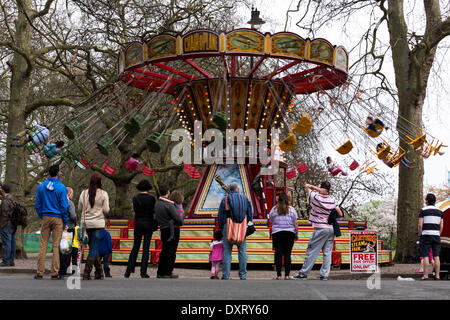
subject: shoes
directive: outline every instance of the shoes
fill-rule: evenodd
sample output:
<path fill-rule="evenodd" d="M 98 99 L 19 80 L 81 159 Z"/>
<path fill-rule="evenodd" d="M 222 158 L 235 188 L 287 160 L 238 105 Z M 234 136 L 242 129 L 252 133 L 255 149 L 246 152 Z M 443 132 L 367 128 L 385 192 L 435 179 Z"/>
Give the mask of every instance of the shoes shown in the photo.
<path fill-rule="evenodd" d="M 0 267 L 5 267 L 10 266 L 10 263 L 6 262 L 2 262 L 0 265 Z"/>
<path fill-rule="evenodd" d="M 151 277 L 147 274 L 141 274 L 141 278 L 149 278 Z"/>
<path fill-rule="evenodd" d="M 51 280 L 62 280 L 65 278 L 63 277 L 62 276 L 58 274 L 59 275 L 55 275 L 51 276 Z"/>
<path fill-rule="evenodd" d="M 307 278 L 307 276 L 302 274 L 298 274 L 296 275 L 291 278 L 296 279 L 306 280 Z"/>
<path fill-rule="evenodd" d="M 130 276 L 130 272 L 126 271 L 124 275 L 125 278 L 129 278 Z"/>
<path fill-rule="evenodd" d="M 18 141 L 20 138 L 17 136 L 15 136 L 11 139 L 14 141 Z"/>
<path fill-rule="evenodd" d="M 420 274 L 423 273 L 423 270 L 419 270 L 419 269 L 415 271 L 416 274 Z"/>
<path fill-rule="evenodd" d="M 240 280 L 246 280 L 246 278 L 240 278 Z"/>
<path fill-rule="evenodd" d="M 157 278 L 171 279 L 175 279 L 180 277 L 179 276 L 175 274 L 171 273 L 173 274 L 167 275 L 159 275 L 158 273 Z"/>
<path fill-rule="evenodd" d="M 15 266 L 15 263 L 14 262 L 10 262 L 9 266 L 10 265 L 11 266 Z"/>
<path fill-rule="evenodd" d="M 108 278 L 112 278 L 111 274 L 105 274 L 106 275 L 104 277 Z"/>
<path fill-rule="evenodd" d="M 34 279 L 38 280 L 42 280 L 43 278 L 44 277 L 40 275 L 36 275 L 35 274 Z"/>
<path fill-rule="evenodd" d="M 327 281 L 328 279 L 328 277 L 326 277 L 320 276 L 320 280 Z"/>
<path fill-rule="evenodd" d="M 231 278 L 226 278 L 222 276 L 221 279 L 222 280 L 231 280 Z"/>

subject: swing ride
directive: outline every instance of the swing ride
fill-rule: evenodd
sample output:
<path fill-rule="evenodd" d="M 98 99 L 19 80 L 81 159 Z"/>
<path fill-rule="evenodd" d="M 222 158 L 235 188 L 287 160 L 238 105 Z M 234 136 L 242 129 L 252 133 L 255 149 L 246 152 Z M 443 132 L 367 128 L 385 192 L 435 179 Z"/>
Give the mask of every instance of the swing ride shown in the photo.
<path fill-rule="evenodd" d="M 305 39 L 294 33 L 284 32 L 272 34 L 244 28 L 225 32 L 202 29 L 176 35 L 166 34 L 157 35 L 144 42 L 130 42 L 118 55 L 118 81 L 107 85 L 76 106 L 82 112 L 76 113 L 67 121 L 52 127 L 53 138 L 63 137 L 67 142 L 60 156 L 66 163 L 87 170 L 98 164 L 107 175 L 113 175 L 124 165 L 113 161 L 124 139 L 142 134 L 148 150 L 153 153 L 159 153 L 171 137 L 173 128 L 180 126 L 188 131 L 194 144 L 195 130 L 217 129 L 222 132 L 231 129 L 256 130 L 258 142 L 270 147 L 270 129 L 275 128 L 288 135 L 276 142 L 277 149 L 270 152 L 284 152 L 288 158 L 300 140 L 323 150 L 334 149 L 338 155 L 348 159 L 350 171 L 357 170 L 370 174 L 376 170 L 376 161 L 362 158 L 360 150 L 365 151 L 392 168 L 406 161 L 406 152 L 399 144 L 403 140 L 424 158 L 439 154 L 443 143 L 420 128 L 414 126 L 405 119 L 399 122 L 397 139 L 386 130 L 394 127 L 401 117 L 378 101 L 375 110 L 368 100 L 373 96 L 361 90 L 348 77 L 348 54 L 343 47 L 333 45 L 324 39 Z M 207 164 L 202 176 L 194 166 L 186 164 L 185 171 L 189 177 L 200 181 L 188 213 L 188 218 L 216 216 L 223 193 L 216 180 L 219 175 L 226 184 L 237 181 L 243 193 L 251 200 L 257 218 L 266 218 L 278 192 L 286 191 L 286 181 L 306 172 L 309 168 L 298 160 L 289 165 L 280 160 L 281 175 L 260 175 L 262 163 Z M 146 176 L 153 176 L 159 169 L 141 165 L 138 170 Z M 40 153 L 43 147 L 30 142 L 26 147 L 31 153 Z M 168 114 L 160 114 L 161 104 L 167 104 L 170 98 L 172 111 Z M 269 131 L 267 142 L 259 140 L 260 129 Z M 318 137 L 320 145 L 310 139 L 308 134 L 313 130 Z M 332 169 L 329 173 L 334 176 L 346 172 Z M 123 112 L 114 112 L 119 106 Z"/>

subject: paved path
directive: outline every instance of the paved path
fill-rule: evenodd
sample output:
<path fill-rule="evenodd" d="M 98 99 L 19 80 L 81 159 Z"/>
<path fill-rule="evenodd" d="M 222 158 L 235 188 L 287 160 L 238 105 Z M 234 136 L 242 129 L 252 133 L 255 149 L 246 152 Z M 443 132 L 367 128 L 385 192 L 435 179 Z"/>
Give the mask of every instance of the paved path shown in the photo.
<path fill-rule="evenodd" d="M 119 300 L 136 299 L 157 300 L 161 299 L 168 300 L 271 300 L 330 300 L 337 299 L 342 300 L 363 299 L 368 300 L 395 299 L 441 299 L 450 300 L 450 281 L 414 281 L 380 280 L 380 289 L 368 290 L 366 280 L 331 280 L 327 281 L 313 280 L 300 280 L 282 281 L 254 279 L 244 281 L 238 280 L 230 280 L 188 279 L 184 278 L 171 280 L 167 279 L 141 279 L 135 278 L 131 279 L 117 278 L 107 279 L 103 281 L 94 280 L 88 281 L 81 281 L 81 290 L 68 290 L 66 280 L 35 280 L 29 275 L 13 276 L 0 276 L 0 300 L 11 299 L 23 299 L 32 300 L 37 299 L 51 300 L 60 299 L 69 300 L 78 299 L 101 300 L 108 299 Z"/>

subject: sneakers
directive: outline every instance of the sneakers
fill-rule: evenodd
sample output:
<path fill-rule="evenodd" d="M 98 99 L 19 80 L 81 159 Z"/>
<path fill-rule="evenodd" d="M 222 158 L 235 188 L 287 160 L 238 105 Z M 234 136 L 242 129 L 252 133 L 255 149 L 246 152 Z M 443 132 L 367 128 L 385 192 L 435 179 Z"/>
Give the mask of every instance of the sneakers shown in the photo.
<path fill-rule="evenodd" d="M 307 276 L 302 274 L 298 274 L 296 275 L 291 278 L 295 279 L 299 280 L 297 279 L 306 280 L 307 278 Z"/>
<path fill-rule="evenodd" d="M 43 278 L 44 277 L 40 275 L 36 275 L 35 274 L 34 279 L 38 280 L 42 280 Z"/>
<path fill-rule="evenodd" d="M 14 262 L 10 262 L 9 266 L 10 265 L 11 266 L 15 266 L 15 263 Z"/>
<path fill-rule="evenodd" d="M 51 276 L 51 280 L 63 280 L 64 278 L 64 277 L 58 274 L 59 275 L 55 275 Z"/>
<path fill-rule="evenodd" d="M 149 278 L 151 277 L 147 274 L 141 274 L 141 278 Z M 111 277 L 110 274 L 109 277 Z"/>
<path fill-rule="evenodd" d="M 173 274 L 167 275 L 159 275 L 158 273 L 157 278 L 170 279 L 174 279 L 179 278 L 179 276 L 175 274 L 171 273 Z"/>
<path fill-rule="evenodd" d="M 320 280 L 325 281 L 329 280 L 328 277 L 320 276 Z"/>
<path fill-rule="evenodd" d="M 2 262 L 0 265 L 0 267 L 5 267 L 10 266 L 10 263 L 8 262 Z"/>

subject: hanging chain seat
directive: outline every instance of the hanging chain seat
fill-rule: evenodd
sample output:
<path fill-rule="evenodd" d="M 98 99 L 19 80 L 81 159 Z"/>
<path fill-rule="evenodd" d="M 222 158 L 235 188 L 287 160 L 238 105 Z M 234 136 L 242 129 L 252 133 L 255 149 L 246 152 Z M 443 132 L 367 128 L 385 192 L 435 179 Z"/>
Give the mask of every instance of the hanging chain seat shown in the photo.
<path fill-rule="evenodd" d="M 426 133 L 424 133 L 420 128 L 419 133 L 414 139 L 406 135 L 406 137 L 409 141 L 408 144 L 412 145 L 414 149 L 417 149 L 423 146 L 426 140 Z"/>
<path fill-rule="evenodd" d="M 306 172 L 307 170 L 308 172 L 308 168 L 306 164 L 305 163 L 301 163 L 301 164 L 297 166 L 297 169 L 298 173 L 302 174 Z"/>
<path fill-rule="evenodd" d="M 367 129 L 361 126 L 360 128 L 362 128 L 370 137 L 374 138 L 378 137 L 381 133 L 383 131 L 376 131 L 370 128 Z"/>
<path fill-rule="evenodd" d="M 349 167 L 352 171 L 359 167 L 359 163 L 355 160 L 353 160 L 353 161 L 350 165 Z"/>
<path fill-rule="evenodd" d="M 302 116 L 296 125 L 291 125 L 292 129 L 296 131 L 299 134 L 304 135 L 310 132 L 310 131 L 312 127 L 312 120 L 311 116 L 307 113 L 303 111 L 302 114 Z"/>
<path fill-rule="evenodd" d="M 362 172 L 366 172 L 366 174 L 370 174 L 373 173 L 377 165 L 374 161 L 367 160 L 362 164 L 360 168 Z"/>
<path fill-rule="evenodd" d="M 146 123 L 146 117 L 141 113 L 136 113 L 130 120 L 125 123 L 124 127 L 126 131 L 132 135 L 136 135 Z"/>
<path fill-rule="evenodd" d="M 421 156 L 426 159 L 428 159 L 435 149 L 433 146 L 433 142 L 430 144 L 429 145 L 426 141 L 422 146 L 416 149 L 416 152 Z"/>
<path fill-rule="evenodd" d="M 94 162 L 90 162 L 84 157 L 79 161 L 75 161 L 76 165 L 83 170 L 92 168 L 92 166 L 96 163 Z"/>
<path fill-rule="evenodd" d="M 337 148 L 336 147 L 336 151 L 343 155 L 347 154 L 353 149 L 353 145 L 351 141 L 349 140 L 346 141 L 346 142 Z"/>
<path fill-rule="evenodd" d="M 372 153 L 374 153 L 377 157 L 378 159 L 382 160 L 386 158 L 390 153 L 391 148 L 389 144 L 385 141 L 383 140 L 382 146 L 376 152 L 371 149 L 370 149 Z"/>
<path fill-rule="evenodd" d="M 25 147 L 30 154 L 36 153 L 40 153 L 41 151 L 41 149 L 39 145 L 36 145 L 34 141 L 32 140 L 26 144 Z"/>
<path fill-rule="evenodd" d="M 395 167 L 399 165 L 402 159 L 406 156 L 406 152 L 403 148 L 399 147 L 393 154 L 389 154 L 385 159 L 393 163 L 393 167 Z"/>
<path fill-rule="evenodd" d="M 287 137 L 279 143 L 279 147 L 282 151 L 287 152 L 289 152 L 293 150 L 297 144 L 297 140 L 295 135 L 291 129 L 290 132 L 290 133 L 288 137 Z"/>
<path fill-rule="evenodd" d="M 113 152 L 115 151 L 116 147 L 112 138 L 108 136 L 102 136 L 96 143 L 97 147 L 101 154 L 108 156 Z"/>
<path fill-rule="evenodd" d="M 142 173 L 147 176 L 151 177 L 151 176 L 155 175 L 156 172 L 154 171 L 150 168 L 146 166 L 144 166 L 142 170 Z"/>
<path fill-rule="evenodd" d="M 115 168 L 111 167 L 108 163 L 108 159 L 107 157 L 102 166 L 102 167 L 105 172 L 110 175 L 113 175 L 119 168 L 120 170 L 120 166 L 119 166 Z"/>
<path fill-rule="evenodd" d="M 297 172 L 295 168 L 292 168 L 292 169 L 286 172 L 286 178 L 289 179 L 295 178 L 297 176 Z"/>
<path fill-rule="evenodd" d="M 146 143 L 150 152 L 157 153 L 159 153 L 161 150 L 161 140 L 163 136 L 163 133 L 157 132 L 152 132 L 146 139 Z"/>
<path fill-rule="evenodd" d="M 83 128 L 81 123 L 76 119 L 74 119 L 69 122 L 65 124 L 64 125 L 64 134 L 68 139 L 72 140 L 79 136 L 82 132 Z"/>
<path fill-rule="evenodd" d="M 83 148 L 80 143 L 76 142 L 72 142 L 71 144 L 64 148 L 63 148 L 62 152 L 62 156 L 63 160 L 70 164 L 72 162 L 76 163 L 78 162 L 85 157 L 85 152 Z"/>

